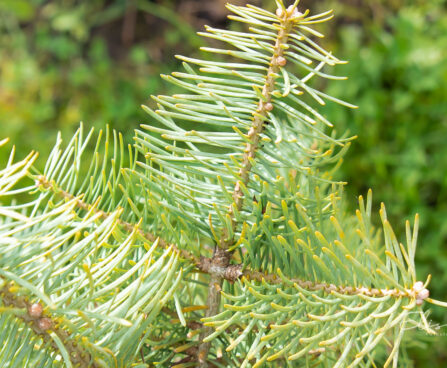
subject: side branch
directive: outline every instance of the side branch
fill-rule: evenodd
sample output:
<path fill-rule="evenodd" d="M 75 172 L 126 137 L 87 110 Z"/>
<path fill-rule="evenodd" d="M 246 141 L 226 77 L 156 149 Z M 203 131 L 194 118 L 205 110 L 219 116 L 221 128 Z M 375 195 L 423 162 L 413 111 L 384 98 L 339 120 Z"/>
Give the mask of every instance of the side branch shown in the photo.
<path fill-rule="evenodd" d="M 222 261 L 220 264 L 213 262 L 213 258 L 203 257 L 198 257 L 184 249 L 180 249 L 177 245 L 168 242 L 162 238 L 139 228 L 137 230 L 139 234 L 150 242 L 155 242 L 158 238 L 158 245 L 165 249 L 171 248 L 181 256 L 184 260 L 188 260 L 199 270 L 204 273 L 213 274 L 221 278 L 234 282 L 242 275 L 242 265 L 229 265 Z M 36 185 L 42 187 L 55 193 L 68 200 L 75 200 L 76 206 L 81 209 L 88 211 L 90 210 L 92 205 L 83 201 L 80 199 L 58 187 L 52 182 L 48 181 L 42 174 L 36 178 Z M 118 219 L 119 224 L 128 232 L 133 232 L 136 227 L 132 224 L 123 220 Z M 107 218 L 111 215 L 104 211 L 95 208 L 95 213 L 98 213 L 103 220 Z"/>
<path fill-rule="evenodd" d="M 90 367 L 95 368 L 100 368 L 101 366 L 94 362 L 90 353 L 85 349 L 80 341 L 74 341 L 69 332 L 65 331 L 60 325 L 60 321 L 57 322 L 55 318 L 43 311 L 43 306 L 39 303 L 30 303 L 25 296 L 18 296 L 10 290 L 15 286 L 11 284 L 6 284 L 0 290 L 2 302 L 6 307 L 11 307 L 21 309 L 25 312 L 16 316 L 31 328 L 33 332 L 41 337 L 45 343 L 49 343 L 54 351 L 59 351 L 59 348 L 54 340 L 50 337 L 50 332 L 55 333 L 68 351 L 71 362 L 74 366 L 84 368 Z"/>
<path fill-rule="evenodd" d="M 158 239 L 161 247 L 166 249 L 170 247 L 175 251 L 179 253 L 182 258 L 191 262 L 201 272 L 213 275 L 217 278 L 233 282 L 243 277 L 249 280 L 254 280 L 260 282 L 266 282 L 270 284 L 295 283 L 302 288 L 311 291 L 323 290 L 329 294 L 333 291 L 342 294 L 354 295 L 359 294 L 375 297 L 390 296 L 398 298 L 402 297 L 411 298 L 415 298 L 421 304 L 429 295 L 429 291 L 425 288 L 427 283 L 416 282 L 411 289 L 383 289 L 347 286 L 339 286 L 332 284 L 314 282 L 295 278 L 284 280 L 279 274 L 269 274 L 248 269 L 242 270 L 242 264 L 229 264 L 226 258 L 228 253 L 218 247 L 213 258 L 205 257 L 198 257 L 183 249 L 149 232 L 137 229 L 141 236 L 152 242 Z M 57 187 L 43 176 L 39 176 L 37 180 L 37 184 L 56 193 L 69 200 L 75 199 L 75 196 Z M 118 220 L 120 224 L 126 231 L 131 232 L 135 229 L 135 226 L 123 220 Z M 90 209 L 91 205 L 77 198 L 76 203 L 78 207 L 87 211 Z M 96 210 L 101 216 L 104 219 L 111 215 L 101 210 Z"/>
<path fill-rule="evenodd" d="M 241 183 L 247 185 L 250 179 L 250 174 L 264 127 L 264 123 L 269 113 L 273 108 L 271 97 L 275 87 L 275 77 L 282 67 L 286 65 L 286 60 L 283 55 L 284 51 L 283 45 L 286 44 L 289 34 L 293 27 L 295 18 L 298 13 L 294 5 L 280 16 L 278 31 L 272 55 L 267 72 L 264 85 L 262 89 L 262 96 L 259 100 L 257 109 L 253 114 L 253 121 L 247 135 L 249 140 L 245 148 L 242 160 L 242 164 L 238 173 L 241 179 L 235 185 L 232 196 L 233 202 L 230 206 L 228 213 L 231 220 L 231 233 L 234 233 L 238 224 L 234 218 L 234 212 L 242 209 L 244 199 Z M 230 234 L 229 228 L 223 227 L 222 234 L 218 245 L 216 245 L 213 257 L 211 261 L 212 267 L 217 268 L 223 267 L 224 268 L 230 267 L 231 252 L 228 252 L 228 248 L 234 243 L 234 239 Z M 209 317 L 215 315 L 219 310 L 221 298 L 220 290 L 224 278 L 216 274 L 212 274 L 208 288 L 208 295 L 207 304 L 209 308 L 205 313 L 205 317 Z M 208 368 L 207 359 L 211 344 L 203 340 L 212 333 L 211 327 L 207 327 L 199 338 L 202 342 L 199 347 L 198 354 L 198 368 Z"/>
<path fill-rule="evenodd" d="M 416 299 L 417 305 L 421 305 L 425 299 L 429 298 L 429 291 L 426 287 L 430 281 L 430 277 L 424 284 L 422 281 L 418 281 L 409 289 L 403 289 L 401 290 L 396 288 L 390 289 L 385 289 L 369 288 L 362 286 L 355 287 L 351 286 L 338 286 L 334 284 L 322 283 L 307 281 L 296 278 L 289 279 L 285 281 L 280 275 L 280 270 L 277 275 L 275 274 L 265 274 L 258 271 L 244 270 L 241 276 L 253 281 L 266 282 L 270 284 L 278 284 L 282 283 L 295 284 L 304 289 L 311 291 L 317 291 L 322 290 L 328 294 L 334 292 L 346 295 L 359 295 L 359 294 L 372 297 L 380 297 L 389 296 L 397 298 L 405 298 Z"/>
<path fill-rule="evenodd" d="M 242 164 L 238 173 L 242 180 L 241 181 L 246 186 L 250 179 L 250 174 L 259 144 L 261 138 L 261 134 L 265 127 L 264 123 L 269 113 L 274 107 L 272 103 L 272 93 L 275 87 L 275 76 L 280 72 L 280 68 L 285 66 L 287 61 L 284 57 L 284 50 L 283 45 L 287 43 L 288 37 L 293 27 L 297 12 L 296 8 L 291 8 L 284 13 L 279 25 L 279 29 L 269 67 L 265 78 L 265 82 L 262 91 L 262 96 L 259 100 L 257 109 L 253 114 L 253 122 L 247 134 L 250 142 L 246 144 L 242 160 Z M 234 210 L 233 206 L 239 211 L 242 209 L 244 198 L 240 182 L 238 181 L 235 185 L 232 196 L 234 203 L 230 206 L 228 214 L 232 220 L 232 232 L 234 233 L 238 223 L 234 219 Z M 231 238 L 226 227 L 223 230 L 223 234 L 220 240 L 220 248 L 227 249 L 234 243 L 234 239 Z"/>
<path fill-rule="evenodd" d="M 151 233 L 137 228 L 138 233 L 152 243 L 158 239 L 158 245 L 165 249 L 170 247 L 184 259 L 189 261 L 196 265 L 201 264 L 201 259 L 186 250 L 178 248 L 178 246 L 167 241 Z M 56 186 L 53 182 L 49 182 L 43 175 L 39 175 L 36 181 L 36 185 L 50 190 L 66 199 L 71 200 L 76 199 L 76 206 L 86 211 L 90 210 L 91 205 L 77 198 L 73 195 Z M 132 224 L 120 219 L 118 219 L 119 224 L 127 231 L 132 232 L 136 227 Z M 100 214 L 101 218 L 105 219 L 110 216 L 107 212 L 98 209 L 94 211 L 99 214 Z"/>

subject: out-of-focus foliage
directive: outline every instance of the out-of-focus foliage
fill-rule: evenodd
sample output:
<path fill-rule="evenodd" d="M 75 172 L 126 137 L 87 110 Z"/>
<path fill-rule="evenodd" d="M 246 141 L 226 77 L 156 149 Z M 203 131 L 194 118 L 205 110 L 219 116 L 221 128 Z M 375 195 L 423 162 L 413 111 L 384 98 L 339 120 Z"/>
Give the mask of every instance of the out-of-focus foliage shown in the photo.
<path fill-rule="evenodd" d="M 418 257 L 420 274 L 446 275 L 447 257 L 447 2 L 443 0 L 327 0 L 323 1 L 301 0 L 301 7 L 315 11 L 334 8 L 337 20 L 328 23 L 323 32 L 328 35 L 326 42 L 336 55 L 351 61 L 339 71 L 351 79 L 350 83 L 331 83 L 327 91 L 332 95 L 340 95 L 360 106 L 355 112 L 327 105 L 325 114 L 343 130 L 347 129 L 361 137 L 352 146 L 340 171 L 340 178 L 348 180 L 347 190 L 351 199 L 373 187 L 376 200 L 386 202 L 392 223 L 398 224 L 418 212 L 421 216 L 420 245 Z M 60 1 L 26 0 L 0 0 L 0 137 L 10 136 L 23 154 L 33 148 L 47 154 L 57 130 L 73 131 L 81 119 L 89 126 L 109 124 L 128 134 L 127 142 L 143 115 L 138 107 L 151 94 L 167 92 L 158 74 L 175 68 L 173 55 L 179 53 L 191 55 L 198 42 L 192 30 L 199 29 L 203 23 L 215 24 L 224 22 L 222 1 L 185 0 L 135 1 L 128 0 Z M 447 338 L 440 336 L 438 344 L 431 344 L 431 350 L 413 349 L 416 367 L 443 366 L 447 358 L 443 351 Z M 447 280 L 445 276 L 432 281 L 430 288 L 435 298 L 445 300 Z M 434 308 L 434 320 L 441 324 L 447 324 L 447 318 Z M 273 1 L 262 0 L 262 6 L 273 7 Z M 441 327 L 440 334 L 447 335 L 447 327 Z"/>
<path fill-rule="evenodd" d="M 151 93 L 159 93 L 164 89 L 158 74 L 171 70 L 172 66 L 165 65 L 165 59 L 174 62 L 173 55 L 178 52 L 190 53 L 190 49 L 196 48 L 198 39 L 193 28 L 174 12 L 173 2 L 163 2 L 163 6 L 149 1 L 112 1 L 100 0 L 81 2 L 73 0 L 61 1 L 23 0 L 1 0 L 0 6 L 0 116 L 1 136 L 9 136 L 12 141 L 21 143 L 20 150 L 27 151 L 35 149 L 47 155 L 56 131 L 71 135 L 82 119 L 90 126 L 104 127 L 106 123 L 128 134 L 129 141 L 139 120 L 143 115 L 138 106 L 145 101 Z"/>

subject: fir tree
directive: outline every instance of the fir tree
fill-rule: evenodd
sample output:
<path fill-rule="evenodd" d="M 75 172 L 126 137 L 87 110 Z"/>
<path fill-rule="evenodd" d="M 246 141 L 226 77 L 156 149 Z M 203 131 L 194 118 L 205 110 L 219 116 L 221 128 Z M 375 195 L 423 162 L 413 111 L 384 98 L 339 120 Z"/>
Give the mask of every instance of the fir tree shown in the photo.
<path fill-rule="evenodd" d="M 243 7 L 228 5 L 233 20 L 247 24 L 244 32 L 207 28 L 203 36 L 221 41 L 222 48 L 204 47 L 211 57 L 205 60 L 182 57 L 184 70 L 162 78 L 180 87 L 182 93 L 171 96 L 153 96 L 158 109 L 144 108 L 152 119 L 135 132 L 134 145 L 126 145 L 118 132 L 85 132 L 82 126 L 64 148 L 60 135 L 42 173 L 33 166 L 38 155 L 32 151 L 24 160 L 15 161 L 13 148 L 9 161 L 0 172 L 0 367 L 285 367 L 312 367 L 397 366 L 401 342 L 407 329 L 418 326 L 431 333 L 423 303 L 446 304 L 429 298 L 429 277 L 424 281 L 417 280 L 414 260 L 418 227 L 417 215 L 412 226 L 407 221 L 405 242 L 397 241 L 383 207 L 379 211 L 382 225 L 380 230 L 372 226 L 371 192 L 359 201 L 359 209 L 354 216 L 345 212 L 342 196 L 343 184 L 332 177 L 353 137 L 337 137 L 330 122 L 318 112 L 318 105 L 329 101 L 352 106 L 313 87 L 312 78 L 345 79 L 327 74 L 326 67 L 344 63 L 314 42 L 321 34 L 311 27 L 332 17 L 331 11 L 316 16 L 297 10 L 298 1 L 288 7 L 278 0 L 276 14 L 250 5 Z M 95 143 L 94 155 L 89 157 L 88 145 Z M 215 61 L 215 54 L 224 54 L 224 61 Z"/>

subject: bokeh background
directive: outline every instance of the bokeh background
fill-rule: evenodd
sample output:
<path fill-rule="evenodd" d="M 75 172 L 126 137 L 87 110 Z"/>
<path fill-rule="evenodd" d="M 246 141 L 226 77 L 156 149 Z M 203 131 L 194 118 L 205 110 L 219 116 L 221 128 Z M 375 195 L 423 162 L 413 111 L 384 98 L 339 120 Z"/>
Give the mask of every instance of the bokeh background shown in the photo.
<path fill-rule="evenodd" d="M 433 297 L 447 301 L 447 0 L 302 0 L 300 7 L 314 12 L 335 9 L 335 19 L 318 27 L 327 37 L 321 42 L 339 57 L 351 61 L 347 65 L 338 67 L 337 73 L 349 76 L 349 81 L 329 83 L 326 88 L 329 93 L 359 105 L 359 109 L 351 111 L 330 103 L 323 111 L 341 133 L 347 130 L 360 137 L 353 144 L 339 173 L 339 178 L 350 182 L 345 191 L 353 210 L 358 196 L 373 187 L 376 209 L 382 201 L 386 203 L 390 218 L 399 236 L 404 236 L 404 221 L 419 213 L 421 217 L 418 257 L 420 280 L 430 273 L 434 276 L 430 286 Z M 197 48 L 205 43 L 196 34 L 205 24 L 228 27 L 224 0 L 0 0 L 0 139 L 8 135 L 16 145 L 20 157 L 32 149 L 40 151 L 44 158 L 51 150 L 58 130 L 68 139 L 83 120 L 86 127 L 103 127 L 107 124 L 123 133 L 129 143 L 138 124 L 149 120 L 138 105 L 150 103 L 149 95 L 171 92 L 158 75 L 171 72 L 179 67 L 174 54 L 199 55 Z M 415 367 L 447 367 L 447 312 L 439 308 L 433 308 L 432 323 L 439 325 L 440 337 L 430 337 L 417 332 L 419 339 L 406 339 Z M 251 3 L 273 9 L 274 0 L 252 0 Z M 0 154 L 0 163 L 7 159 L 5 149 Z M 234 0 L 233 3 L 244 4 L 246 1 Z"/>

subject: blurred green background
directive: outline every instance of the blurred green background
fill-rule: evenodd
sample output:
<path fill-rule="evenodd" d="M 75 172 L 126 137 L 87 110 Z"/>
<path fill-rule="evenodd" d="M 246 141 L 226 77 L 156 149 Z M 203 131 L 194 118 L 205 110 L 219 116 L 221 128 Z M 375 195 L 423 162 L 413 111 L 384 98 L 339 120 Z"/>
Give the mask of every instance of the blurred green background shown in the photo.
<path fill-rule="evenodd" d="M 390 218 L 399 236 L 403 235 L 404 221 L 419 213 L 421 217 L 418 257 L 420 280 L 430 273 L 434 276 L 430 286 L 433 297 L 447 301 L 447 0 L 302 0 L 300 8 L 309 8 L 313 12 L 334 9 L 336 18 L 318 28 L 328 36 L 321 42 L 339 57 L 351 62 L 347 65 L 338 67 L 337 73 L 349 76 L 349 81 L 329 83 L 326 89 L 329 93 L 359 105 L 359 110 L 350 110 L 329 103 L 322 111 L 336 124 L 339 134 L 346 130 L 359 136 L 348 153 L 338 177 L 349 182 L 346 189 L 348 200 L 354 210 L 357 196 L 373 187 L 376 206 L 382 201 L 386 203 Z M 228 26 L 224 0 L 90 0 L 0 0 L 0 138 L 8 136 L 16 143 L 20 157 L 33 148 L 45 157 L 53 145 L 57 130 L 68 138 L 83 120 L 86 126 L 104 127 L 106 123 L 124 133 L 127 142 L 131 142 L 134 127 L 149 120 L 139 107 L 152 94 L 169 93 L 169 87 L 157 75 L 179 69 L 174 54 L 198 55 L 197 47 L 205 43 L 194 34 L 205 25 Z M 447 325 L 440 328 L 440 337 L 419 336 L 421 340 L 412 344 L 410 355 L 415 367 L 447 367 Z M 433 308 L 432 323 L 447 324 L 447 313 L 439 308 Z M 273 9 L 274 0 L 252 0 L 254 4 Z M 7 159 L 5 149 L 0 154 L 0 163 Z M 231 2 L 241 4 L 246 2 L 237 0 Z"/>

